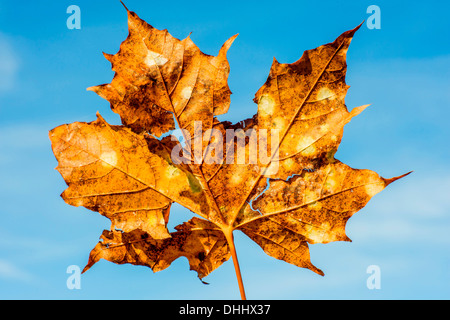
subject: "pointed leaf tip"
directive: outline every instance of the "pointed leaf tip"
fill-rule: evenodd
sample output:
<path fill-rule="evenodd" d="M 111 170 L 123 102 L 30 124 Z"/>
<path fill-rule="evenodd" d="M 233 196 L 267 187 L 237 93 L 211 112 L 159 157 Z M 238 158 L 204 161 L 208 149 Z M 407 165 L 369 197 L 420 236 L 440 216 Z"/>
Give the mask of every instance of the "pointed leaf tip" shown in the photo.
<path fill-rule="evenodd" d="M 223 45 L 220 50 L 218 55 L 217 58 L 222 59 L 226 59 L 226 56 L 231 46 L 234 42 L 238 35 L 239 34 L 236 34 L 228 39 Z"/>
<path fill-rule="evenodd" d="M 365 18 L 355 29 L 355 31 L 359 30 L 364 23 L 365 22 Z"/>
<path fill-rule="evenodd" d="M 221 51 L 223 50 L 228 51 L 228 50 L 231 46 L 235 40 L 237 38 L 239 34 L 237 34 L 233 36 L 228 39 L 223 46 Z"/>
<path fill-rule="evenodd" d="M 353 29 L 350 30 L 344 33 L 343 35 L 347 35 L 345 36 L 348 37 L 353 38 L 354 34 L 360 29 L 364 22 L 364 21 L 361 23 Z"/>
<path fill-rule="evenodd" d="M 276 65 L 279 65 L 280 64 L 276 58 L 277 57 L 273 57 L 272 66 L 272 67 Z"/>
<path fill-rule="evenodd" d="M 364 23 L 365 21 L 364 19 L 360 24 L 353 29 L 349 31 L 352 33 L 352 35 L 358 31 Z"/>
<path fill-rule="evenodd" d="M 412 171 L 409 172 L 400 176 L 389 179 L 385 179 L 386 183 L 386 187 L 387 186 L 392 183 L 409 175 L 414 172 Z"/>
<path fill-rule="evenodd" d="M 102 53 L 107 60 L 112 63 L 112 61 L 114 57 L 114 55 L 103 52 Z"/>
<path fill-rule="evenodd" d="M 226 42 L 227 45 L 228 43 L 230 47 L 231 45 L 239 35 L 239 33 L 238 33 L 229 38 Z"/>
<path fill-rule="evenodd" d="M 325 273 L 321 270 L 317 268 L 316 268 L 312 271 L 319 275 L 323 277 L 325 276 Z"/>
<path fill-rule="evenodd" d="M 120 0 L 120 2 L 124 7 L 127 11 L 128 13 L 129 11 L 129 10 L 123 2 L 123 1 Z"/>
<path fill-rule="evenodd" d="M 366 104 L 368 105 L 364 105 L 362 106 L 356 107 L 351 111 L 352 117 L 356 116 L 360 114 L 367 108 L 372 105 L 370 104 Z"/>

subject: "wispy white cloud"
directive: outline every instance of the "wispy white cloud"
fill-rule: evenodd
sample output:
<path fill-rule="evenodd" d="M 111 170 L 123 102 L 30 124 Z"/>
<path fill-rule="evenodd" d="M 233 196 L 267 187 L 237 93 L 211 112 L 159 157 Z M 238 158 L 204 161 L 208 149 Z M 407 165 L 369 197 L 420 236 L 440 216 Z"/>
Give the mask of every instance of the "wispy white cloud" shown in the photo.
<path fill-rule="evenodd" d="M 4 35 L 0 33 L 0 94 L 11 90 L 14 88 L 17 81 L 17 75 L 19 68 L 20 63 L 18 58 L 11 44 L 11 41 Z"/>
<path fill-rule="evenodd" d="M 34 280 L 34 276 L 18 267 L 12 263 L 8 261 L 4 260 L 0 260 L 0 278 L 2 278 L 6 280 L 14 280 L 14 281 L 18 280 L 22 282 L 30 282 Z"/>
<path fill-rule="evenodd" d="M 0 137 L 3 137 L 0 141 L 0 148 L 3 152 L 7 152 L 9 150 L 17 150 L 32 149 L 44 147 L 49 145 L 50 141 L 48 137 L 49 128 L 44 124 L 40 124 L 29 122 L 22 122 L 0 127 Z"/>
<path fill-rule="evenodd" d="M 392 241 L 412 244 L 422 241 L 426 241 L 428 245 L 433 245 L 437 246 L 450 245 L 450 239 L 446 236 L 450 223 L 448 215 L 450 211 L 450 200 L 445 190 L 450 190 L 450 176 L 446 175 L 436 176 L 426 176 L 418 174 L 416 177 L 412 175 L 404 181 L 390 187 L 378 195 L 373 200 L 362 213 L 356 213 L 362 217 L 350 219 L 347 230 L 351 239 L 365 240 L 376 239 L 376 241 Z M 368 213 L 363 217 L 364 212 Z"/>

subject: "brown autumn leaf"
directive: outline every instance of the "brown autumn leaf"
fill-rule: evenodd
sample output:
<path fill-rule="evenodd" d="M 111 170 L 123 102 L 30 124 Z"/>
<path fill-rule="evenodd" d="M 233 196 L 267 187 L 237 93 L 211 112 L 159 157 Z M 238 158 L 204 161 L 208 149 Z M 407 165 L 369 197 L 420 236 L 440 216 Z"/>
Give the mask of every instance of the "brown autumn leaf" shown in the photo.
<path fill-rule="evenodd" d="M 145 131 L 159 136 L 175 128 L 174 115 L 179 128 L 188 129 L 193 137 L 194 121 L 201 121 L 205 130 L 212 127 L 214 116 L 227 113 L 230 102 L 230 96 L 231 92 L 228 86 L 229 65 L 226 58 L 227 52 L 237 35 L 227 40 L 216 57 L 204 54 L 192 41 L 189 36 L 181 41 L 171 36 L 167 30 L 157 30 L 142 20 L 133 12 L 127 10 L 128 16 L 129 33 L 128 37 L 122 44 L 117 55 L 103 54 L 112 63 L 112 69 L 116 72 L 112 83 L 88 88 L 110 101 L 112 110 L 120 115 L 123 123 L 137 132 Z"/>
<path fill-rule="evenodd" d="M 199 278 L 205 277 L 228 259 L 230 255 L 224 235 L 218 227 L 208 221 L 196 218 L 176 228 L 177 232 L 172 233 L 171 237 L 167 239 L 158 239 L 152 238 L 147 232 L 137 229 L 130 232 L 110 231 L 104 231 L 101 237 L 102 241 L 91 252 L 88 263 L 84 271 L 87 270 L 101 259 L 103 259 L 120 264 L 130 263 L 136 265 L 141 265 L 150 267 L 155 272 L 163 270 L 170 266 L 173 261 L 182 256 L 188 257 L 191 270 L 198 272 Z"/>
<path fill-rule="evenodd" d="M 85 272 L 101 259 L 120 264 L 127 263 L 148 266 L 155 272 L 165 269 L 177 258 L 185 256 L 201 280 L 232 256 L 242 298 L 246 299 L 232 232 L 240 230 L 253 240 L 270 256 L 323 275 L 310 261 L 309 244 L 350 241 L 345 232 L 346 223 L 352 215 L 363 208 L 371 198 L 400 177 L 385 180 L 373 171 L 351 168 L 334 158 L 342 138 L 345 125 L 368 106 L 358 107 L 349 112 L 344 102 L 349 86 L 345 83 L 347 50 L 358 27 L 344 33 L 333 42 L 305 52 L 299 60 L 291 64 L 281 64 L 274 60 L 267 81 L 255 95 L 258 111 L 254 117 L 235 124 L 219 121 L 214 116 L 227 113 L 230 103 L 230 92 L 227 81 L 229 70 L 226 54 L 236 36 L 228 39 L 216 57 L 202 53 L 189 37 L 181 41 L 173 37 L 165 30 L 156 30 L 128 9 L 129 35 L 116 55 L 105 55 L 116 73 L 111 83 L 90 88 L 111 103 L 112 110 L 120 115 L 123 125 L 111 126 L 98 114 L 95 122 L 64 125 L 50 131 L 53 151 L 59 163 L 58 168 L 69 187 L 61 196 L 68 204 L 83 207 L 98 212 L 111 220 L 111 230 L 104 231 L 100 241 L 91 253 Z M 175 201 L 198 216 L 176 228 L 176 232 L 169 233 L 170 208 Z M 183 140 L 190 142 L 181 147 L 176 137 L 156 138 L 176 127 L 182 129 Z"/>

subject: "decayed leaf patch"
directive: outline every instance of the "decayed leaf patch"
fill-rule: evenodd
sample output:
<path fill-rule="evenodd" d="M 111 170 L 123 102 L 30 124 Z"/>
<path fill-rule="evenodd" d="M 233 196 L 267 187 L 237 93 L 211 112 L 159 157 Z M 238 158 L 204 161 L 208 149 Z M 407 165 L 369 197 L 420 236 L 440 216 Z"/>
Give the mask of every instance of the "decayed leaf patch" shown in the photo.
<path fill-rule="evenodd" d="M 166 268 L 176 259 L 184 255 L 201 280 L 232 256 L 235 265 L 242 297 L 245 298 L 233 237 L 233 230 L 240 230 L 253 240 L 270 256 L 324 275 L 310 260 L 309 244 L 350 241 L 345 232 L 346 224 L 353 214 L 362 209 L 370 199 L 400 177 L 386 180 L 373 171 L 350 168 L 335 158 L 346 125 L 368 106 L 361 106 L 348 111 L 344 100 L 349 86 L 345 83 L 347 50 L 358 27 L 342 34 L 335 41 L 305 52 L 299 60 L 291 64 L 283 64 L 274 60 L 267 80 L 254 97 L 259 110 L 253 118 L 234 124 L 219 121 L 216 116 L 227 112 L 230 106 L 230 91 L 227 80 L 230 71 L 227 53 L 236 36 L 227 40 L 216 56 L 204 54 L 189 37 L 183 40 L 176 39 L 165 30 L 156 29 L 128 10 L 129 35 L 115 55 L 105 54 L 116 74 L 111 83 L 89 88 L 110 102 L 112 110 L 121 116 L 121 126 L 110 126 L 100 115 L 91 123 L 75 123 L 58 127 L 49 132 L 53 151 L 59 163 L 57 168 L 69 186 L 62 196 L 68 204 L 96 211 L 111 220 L 111 230 L 104 231 L 98 244 L 92 251 L 85 272 L 101 259 L 120 264 L 128 263 L 147 266 L 156 272 Z M 198 216 L 177 227 L 171 234 L 167 228 L 172 203 L 181 204 Z M 174 161 L 173 149 L 180 145 L 175 137 L 157 138 L 176 128 L 183 129 L 183 140 L 193 142 L 184 146 L 184 161 Z M 252 132 L 277 132 L 277 136 L 267 135 L 263 139 L 269 146 L 263 162 L 260 156 L 263 152 L 252 145 Z M 228 152 L 242 144 L 247 155 L 258 153 L 257 162 L 241 161 L 242 156 L 236 153 L 226 159 Z M 227 130 L 233 130 L 243 136 L 243 140 L 226 141 Z"/>

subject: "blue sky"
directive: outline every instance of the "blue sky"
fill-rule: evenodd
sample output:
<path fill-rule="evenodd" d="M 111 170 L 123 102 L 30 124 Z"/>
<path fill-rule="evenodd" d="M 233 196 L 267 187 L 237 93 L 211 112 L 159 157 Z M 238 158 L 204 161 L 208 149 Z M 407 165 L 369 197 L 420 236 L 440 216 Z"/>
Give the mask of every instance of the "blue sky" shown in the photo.
<path fill-rule="evenodd" d="M 450 175 L 449 171 L 450 43 L 449 3 L 445 1 L 300 1 L 171 1 L 169 6 L 162 2 L 126 0 L 126 5 L 155 27 L 168 30 L 175 37 L 184 38 L 191 32 L 193 41 L 206 53 L 216 55 L 225 40 L 236 33 L 240 34 L 229 52 L 231 71 L 229 81 L 233 94 L 229 114 L 220 117 L 234 122 L 252 116 L 257 110 L 252 100 L 255 93 L 266 80 L 273 57 L 284 64 L 296 61 L 304 51 L 332 41 L 341 33 L 354 27 L 370 16 L 365 11 L 370 4 L 381 8 L 381 30 L 370 30 L 364 25 L 356 34 L 349 51 L 347 82 L 351 87 L 346 100 L 349 109 L 365 104 L 373 105 L 348 125 L 336 158 L 353 167 L 371 169 L 386 177 L 396 176 L 414 169 L 414 174 L 390 186 L 350 220 L 346 230 L 353 242 L 311 246 L 311 261 L 327 274 L 323 277 L 269 257 L 256 245 L 242 234 L 236 233 L 237 248 L 248 297 L 252 299 L 450 299 Z M 210 285 L 204 286 L 190 270 L 186 259 L 179 259 L 168 269 L 156 274 L 146 267 L 120 266 L 102 261 L 81 278 L 81 290 L 69 290 L 66 285 L 68 265 L 84 266 L 102 231 L 109 228 L 109 220 L 82 208 L 69 207 L 59 196 L 67 186 L 55 168 L 57 164 L 51 150 L 48 131 L 56 126 L 77 121 L 93 121 L 98 110 L 110 123 L 119 124 L 120 120 L 109 108 L 109 104 L 85 88 L 112 81 L 113 72 L 101 52 L 115 53 L 127 35 L 126 13 L 119 1 L 36 1 L 23 3 L 0 0 L 0 299 L 239 299 L 232 261 L 227 262 L 205 279 Z M 81 30 L 68 30 L 66 8 L 73 3 L 81 8 Z M 381 269 L 381 290 L 368 290 L 366 268 L 375 264 Z M 191 213 L 176 205 L 172 210 L 173 224 L 189 219 Z"/>

